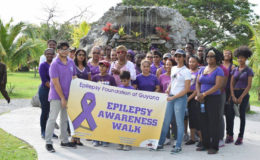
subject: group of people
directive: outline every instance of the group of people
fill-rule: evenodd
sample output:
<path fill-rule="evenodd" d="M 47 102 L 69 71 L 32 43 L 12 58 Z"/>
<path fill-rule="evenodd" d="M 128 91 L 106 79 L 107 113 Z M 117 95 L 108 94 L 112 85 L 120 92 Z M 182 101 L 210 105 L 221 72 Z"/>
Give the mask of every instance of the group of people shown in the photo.
<path fill-rule="evenodd" d="M 70 83 L 73 78 L 79 78 L 117 87 L 147 91 L 164 93 L 168 95 L 165 116 L 163 123 L 161 134 L 157 150 L 163 149 L 164 145 L 168 144 L 172 134 L 176 140 L 176 144 L 171 152 L 176 153 L 181 152 L 183 137 L 185 141 L 185 145 L 193 145 L 197 143 L 196 151 L 207 151 L 208 154 L 216 154 L 221 146 L 234 142 L 234 135 L 233 130 L 234 126 L 235 108 L 239 109 L 240 121 L 240 131 L 234 145 L 242 145 L 245 127 L 245 114 L 249 99 L 249 93 L 254 75 L 252 69 L 247 66 L 246 61 L 252 54 L 251 50 L 245 46 L 241 46 L 234 51 L 234 54 L 237 58 L 238 66 L 233 65 L 233 53 L 229 50 L 220 51 L 212 47 L 207 49 L 203 46 L 198 46 L 197 53 L 192 43 L 187 43 L 184 49 L 173 49 L 168 53 L 162 54 L 158 49 L 153 48 L 145 54 L 129 49 L 122 45 L 113 48 L 110 46 L 94 46 L 89 54 L 83 49 L 70 48 L 68 42 L 60 42 L 58 45 L 55 40 L 48 40 L 48 47 L 45 51 L 40 61 L 39 71 L 42 83 L 39 89 L 39 95 L 42 109 L 41 118 L 41 132 L 42 136 L 46 141 L 46 149 L 50 152 L 55 152 L 52 143 L 52 138 L 57 137 L 54 133 L 55 123 L 58 115 L 60 112 L 60 133 L 61 146 L 74 148 L 78 145 L 83 145 L 79 138 L 73 137 L 69 142 L 68 135 L 67 102 L 69 93 Z M 110 143 L 93 140 L 93 146 L 108 146 Z M 131 146 L 119 144 L 118 149 L 127 151 L 131 150 Z M 188 125 L 190 130 L 190 137 L 188 134 Z M 226 138 L 224 143 L 225 131 L 226 127 Z M 226 124 L 224 121 L 225 114 Z"/>

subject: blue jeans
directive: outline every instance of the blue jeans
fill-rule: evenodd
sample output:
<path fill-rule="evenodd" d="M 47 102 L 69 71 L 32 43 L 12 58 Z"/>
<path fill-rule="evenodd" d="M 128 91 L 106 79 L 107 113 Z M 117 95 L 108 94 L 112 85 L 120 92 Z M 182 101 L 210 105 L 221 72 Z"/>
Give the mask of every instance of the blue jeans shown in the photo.
<path fill-rule="evenodd" d="M 49 88 L 45 86 L 43 86 L 41 85 L 39 89 L 39 97 L 41 105 L 41 114 L 40 119 L 41 133 L 44 137 L 45 135 L 45 131 L 47 122 L 49 115 L 50 108 L 50 104 L 48 100 Z"/>
<path fill-rule="evenodd" d="M 184 96 L 171 101 L 167 102 L 167 106 L 164 120 L 163 124 L 160 138 L 159 143 L 159 145 L 163 145 L 165 141 L 167 133 L 168 132 L 170 123 L 172 119 L 172 115 L 174 114 L 176 119 L 177 129 L 177 138 L 176 147 L 181 147 L 184 131 L 184 121 L 185 111 L 187 104 L 187 95 Z"/>

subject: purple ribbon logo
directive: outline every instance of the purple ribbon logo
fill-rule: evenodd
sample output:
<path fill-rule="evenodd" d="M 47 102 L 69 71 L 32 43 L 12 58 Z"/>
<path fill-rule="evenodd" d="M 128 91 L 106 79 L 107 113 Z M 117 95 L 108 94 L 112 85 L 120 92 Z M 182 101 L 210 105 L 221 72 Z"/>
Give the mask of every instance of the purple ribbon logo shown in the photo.
<path fill-rule="evenodd" d="M 80 127 L 87 128 L 85 129 L 90 129 L 92 132 L 97 126 L 91 113 L 95 106 L 96 106 L 96 102 L 95 95 L 93 93 L 89 92 L 86 92 L 84 96 L 81 101 L 82 111 L 74 120 L 73 123 L 72 121 L 75 130 Z M 81 123 L 86 119 L 87 122 L 89 126 L 89 128 L 88 128 L 81 126 Z"/>

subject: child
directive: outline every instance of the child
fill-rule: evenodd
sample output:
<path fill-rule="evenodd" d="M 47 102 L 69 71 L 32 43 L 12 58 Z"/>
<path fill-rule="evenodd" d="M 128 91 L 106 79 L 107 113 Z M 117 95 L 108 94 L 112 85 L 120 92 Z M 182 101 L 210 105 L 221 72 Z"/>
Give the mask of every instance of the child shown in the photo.
<path fill-rule="evenodd" d="M 116 83 L 114 77 L 110 75 L 107 73 L 110 67 L 110 63 L 108 61 L 104 60 L 103 60 L 99 62 L 99 67 L 100 73 L 94 76 L 93 75 L 92 81 L 108 85 L 115 86 L 116 86 Z M 96 147 L 102 144 L 102 142 L 98 141 L 93 141 L 93 145 Z M 106 147 L 108 147 L 108 142 L 103 142 L 103 146 Z"/>
<path fill-rule="evenodd" d="M 121 88 L 132 89 L 134 89 L 134 87 L 128 84 L 130 84 L 130 79 L 131 81 L 130 76 L 130 72 L 128 71 L 123 71 L 122 73 L 121 71 L 120 78 L 122 85 L 118 86 Z M 125 145 L 119 144 L 118 148 L 116 149 L 121 150 L 128 151 L 132 149 L 133 148 L 129 145 Z"/>

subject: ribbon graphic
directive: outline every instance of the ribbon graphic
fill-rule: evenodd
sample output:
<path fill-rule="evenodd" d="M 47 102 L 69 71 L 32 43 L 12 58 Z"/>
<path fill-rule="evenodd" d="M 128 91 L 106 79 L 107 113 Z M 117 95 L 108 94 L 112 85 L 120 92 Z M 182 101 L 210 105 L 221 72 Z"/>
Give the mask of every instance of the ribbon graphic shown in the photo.
<path fill-rule="evenodd" d="M 82 122 L 86 119 L 87 122 L 91 131 L 93 131 L 97 126 L 91 113 L 95 106 L 96 106 L 96 102 L 95 95 L 93 93 L 89 92 L 86 92 L 84 96 L 81 101 L 82 111 L 74 120 L 73 123 L 72 121 L 75 130 L 80 127 Z"/>

